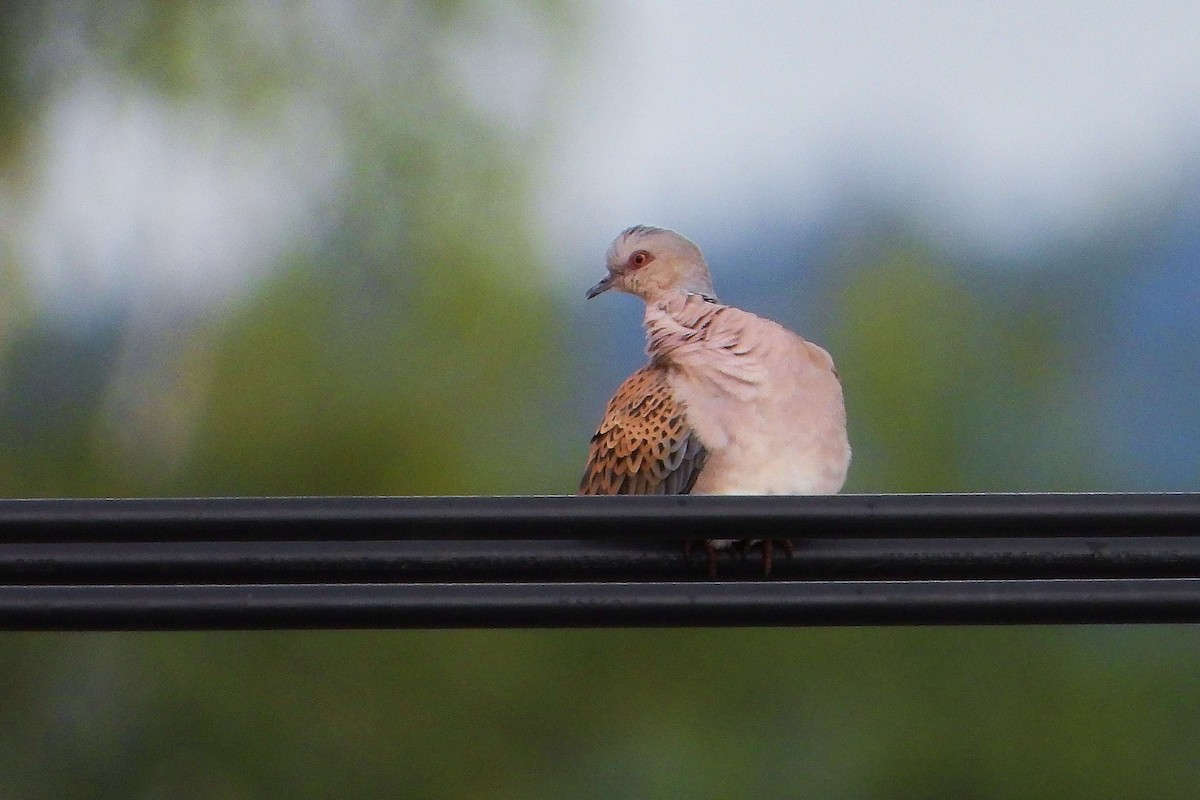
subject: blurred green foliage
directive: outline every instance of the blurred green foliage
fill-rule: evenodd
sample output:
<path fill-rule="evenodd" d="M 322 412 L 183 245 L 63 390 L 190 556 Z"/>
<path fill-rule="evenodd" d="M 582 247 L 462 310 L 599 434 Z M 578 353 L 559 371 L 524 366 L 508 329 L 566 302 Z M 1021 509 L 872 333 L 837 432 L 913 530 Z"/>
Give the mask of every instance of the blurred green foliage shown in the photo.
<path fill-rule="evenodd" d="M 433 798 L 698 797 L 926 798 L 1194 797 L 1200 784 L 1192 754 L 1200 743 L 1196 636 L 1176 628 L 1046 629 L 240 633 L 68 635 L 6 634 L 0 642 L 0 798 L 300 798 L 409 795 Z M 536 493 L 572 491 L 585 443 L 565 440 L 555 425 L 570 400 L 560 334 L 565 321 L 527 231 L 528 179 L 537 148 L 473 108 L 446 74 L 438 52 L 481 3 L 374 4 L 358 15 L 399 37 L 356 42 L 353 32 L 318 45 L 298 34 L 293 18 L 315 8 L 129 0 L 99 7 L 56 1 L 5 15 L 0 51 L 0 153 L 10 191 L 21 191 L 23 148 L 36 136 L 40 98 L 73 71 L 27 68 L 45 43 L 75 37 L 104 65 L 170 98 L 202 101 L 249 118 L 297 86 L 331 101 L 349 128 L 350 191 L 330 215 L 320 247 L 292 253 L 254 294 L 222 312 L 136 331 L 120 313 L 77 327 L 41 315 L 27 297 L 16 249 L 0 251 L 0 492 L 7 495 Z M 831 341 L 846 385 L 855 455 L 852 489 L 898 491 L 1082 488 L 1092 479 L 1069 426 L 1052 420 L 1072 355 L 1052 301 L 989 291 L 919 243 L 886 237 L 835 257 Z M 533 15 L 562 55 L 572 24 L 564 8 L 490 5 L 488 13 Z M 386 72 L 361 81 L 348 65 L 381 53 Z M 126 381 L 132 352 L 164 363 Z"/>
<path fill-rule="evenodd" d="M 1084 360 L 1067 333 L 1084 315 L 1073 313 L 1072 285 L 990 286 L 985 276 L 971 272 L 904 238 L 886 237 L 853 244 L 832 258 L 830 269 L 843 277 L 830 299 L 837 310 L 828 345 L 836 357 L 846 394 L 854 456 L 848 491 L 1094 491 L 1102 488 L 1097 465 L 1087 463 L 1087 425 L 1077 417 L 1080 403 L 1070 389 Z"/>
<path fill-rule="evenodd" d="M 961 798 L 1090 796 L 1188 798 L 1194 793 L 1196 768 L 1190 755 L 1200 734 L 1193 636 L 1153 627 L 1136 630 L 1036 629 L 901 629 L 199 634 L 17 635 L 7 637 L 5 725 L 0 729 L 0 768 L 7 797 L 312 797 L 408 794 L 431 797 L 668 797 Z"/>

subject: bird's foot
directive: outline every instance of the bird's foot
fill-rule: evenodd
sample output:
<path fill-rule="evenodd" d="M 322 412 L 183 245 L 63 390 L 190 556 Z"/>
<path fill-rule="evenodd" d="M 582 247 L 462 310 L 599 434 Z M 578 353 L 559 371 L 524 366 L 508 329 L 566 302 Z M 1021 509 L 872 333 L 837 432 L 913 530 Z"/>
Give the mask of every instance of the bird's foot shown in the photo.
<path fill-rule="evenodd" d="M 790 561 L 794 555 L 794 548 L 792 542 L 788 539 L 768 539 L 746 539 L 738 540 L 735 545 L 743 559 L 749 549 L 757 545 L 761 547 L 763 560 L 763 578 L 769 577 L 774 564 L 774 549 L 777 544 L 784 552 Z"/>
<path fill-rule="evenodd" d="M 790 561 L 795 553 L 792 543 L 789 539 L 783 539 L 701 540 L 684 540 L 684 557 L 690 562 L 691 551 L 695 541 L 702 541 L 708 562 L 708 578 L 715 579 L 717 575 L 718 550 L 734 546 L 743 560 L 748 550 L 757 544 L 761 547 L 763 555 L 763 578 L 769 577 L 773 567 L 775 546 L 779 545 Z"/>
<path fill-rule="evenodd" d="M 715 580 L 717 573 L 717 547 L 713 540 L 709 539 L 696 540 L 686 539 L 683 544 L 684 557 L 686 562 L 690 563 L 690 558 L 692 549 L 694 542 L 699 541 L 703 543 L 708 563 L 708 577 Z"/>

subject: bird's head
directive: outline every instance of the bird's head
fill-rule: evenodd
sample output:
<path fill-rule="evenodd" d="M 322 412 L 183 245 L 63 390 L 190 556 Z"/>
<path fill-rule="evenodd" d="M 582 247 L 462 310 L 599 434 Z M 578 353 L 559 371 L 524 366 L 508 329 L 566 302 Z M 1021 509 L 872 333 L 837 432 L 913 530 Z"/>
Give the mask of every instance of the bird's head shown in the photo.
<path fill-rule="evenodd" d="M 708 267 L 698 247 L 692 242 L 674 231 L 648 226 L 635 226 L 627 229 L 617 236 L 607 252 L 607 276 L 586 291 L 589 299 L 611 289 L 633 294 L 648 302 L 655 302 L 674 292 L 698 294 L 712 298 L 714 294 Z"/>

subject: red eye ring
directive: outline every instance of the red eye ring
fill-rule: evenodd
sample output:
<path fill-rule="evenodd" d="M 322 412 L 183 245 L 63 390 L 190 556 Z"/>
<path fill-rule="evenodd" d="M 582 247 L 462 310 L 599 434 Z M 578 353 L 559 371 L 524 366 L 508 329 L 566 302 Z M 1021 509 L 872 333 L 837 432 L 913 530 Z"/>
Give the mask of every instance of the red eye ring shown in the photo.
<path fill-rule="evenodd" d="M 629 266 L 634 269 L 640 268 L 651 262 L 654 258 L 652 254 L 644 250 L 639 250 L 631 254 L 628 260 Z"/>

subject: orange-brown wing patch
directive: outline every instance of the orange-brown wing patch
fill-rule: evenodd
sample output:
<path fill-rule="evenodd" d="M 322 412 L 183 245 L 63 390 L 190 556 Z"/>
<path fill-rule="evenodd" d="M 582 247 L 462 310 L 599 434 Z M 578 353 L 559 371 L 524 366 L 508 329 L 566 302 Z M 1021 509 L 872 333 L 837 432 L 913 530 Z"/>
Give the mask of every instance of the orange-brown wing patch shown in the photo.
<path fill-rule="evenodd" d="M 664 367 L 652 364 L 632 374 L 617 390 L 591 443 L 588 461 L 578 494 L 589 495 L 645 494 L 688 494 L 703 466 L 707 453 L 689 426 L 682 405 L 672 396 Z"/>

